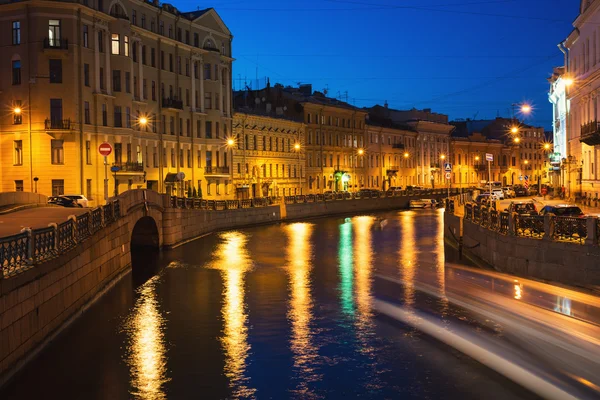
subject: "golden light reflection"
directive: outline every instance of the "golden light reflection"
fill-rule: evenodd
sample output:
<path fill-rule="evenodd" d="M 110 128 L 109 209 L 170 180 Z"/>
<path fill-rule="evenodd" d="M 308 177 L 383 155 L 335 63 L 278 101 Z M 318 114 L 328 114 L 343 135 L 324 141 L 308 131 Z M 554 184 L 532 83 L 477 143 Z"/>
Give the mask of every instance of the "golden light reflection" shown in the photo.
<path fill-rule="evenodd" d="M 305 223 L 294 223 L 286 226 L 285 231 L 288 238 L 287 255 L 287 270 L 289 277 L 291 296 L 288 317 L 292 326 L 291 349 L 294 355 L 294 367 L 297 371 L 299 382 L 294 391 L 304 398 L 315 397 L 307 383 L 320 379 L 320 375 L 316 374 L 315 365 L 318 359 L 318 350 L 313 341 L 311 327 L 312 317 L 312 302 L 310 273 L 312 268 L 311 260 L 312 252 L 310 240 L 313 228 L 313 224 Z"/>
<path fill-rule="evenodd" d="M 515 294 L 514 297 L 515 299 L 519 300 L 522 298 L 523 290 L 522 284 L 519 284 L 517 280 L 515 280 L 514 287 Z"/>
<path fill-rule="evenodd" d="M 143 285 L 139 290 L 140 296 L 135 305 L 131 318 L 126 324 L 126 329 L 130 338 L 130 343 L 127 362 L 130 368 L 132 392 L 131 393 L 134 398 L 148 400 L 157 400 L 166 399 L 164 388 L 165 383 L 169 381 L 166 365 L 167 361 L 164 335 L 165 321 L 159 309 L 156 291 L 156 285 L 160 276 L 155 276 Z"/>
<path fill-rule="evenodd" d="M 415 231 L 414 227 L 415 221 L 415 215 L 414 211 L 401 212 L 400 218 L 401 236 L 399 255 L 400 261 L 400 272 L 404 285 L 404 290 L 405 302 L 408 306 L 414 304 L 415 289 L 414 282 L 416 267 L 416 254 L 415 250 L 417 246 L 415 238 Z"/>
<path fill-rule="evenodd" d="M 242 232 L 227 232 L 220 235 L 222 242 L 214 253 L 215 260 L 210 267 L 221 271 L 223 279 L 223 299 L 222 315 L 224 325 L 221 340 L 226 357 L 224 369 L 225 376 L 229 379 L 229 385 L 232 391 L 232 398 L 252 397 L 256 390 L 248 386 L 249 379 L 246 375 L 246 362 L 249 355 L 250 347 L 247 340 L 248 335 L 246 306 L 244 298 L 245 294 L 244 281 L 245 274 L 252 268 L 252 263 L 246 248 L 247 238 Z"/>
<path fill-rule="evenodd" d="M 437 224 L 438 230 L 435 239 L 435 248 L 434 252 L 437 258 L 435 266 L 436 270 L 437 283 L 440 296 L 440 301 L 443 307 L 442 313 L 447 312 L 448 302 L 446 295 L 445 268 L 445 259 L 444 236 L 444 210 L 440 208 L 437 212 Z"/>
<path fill-rule="evenodd" d="M 353 223 L 355 230 L 355 291 L 357 307 L 357 315 L 356 322 L 359 338 L 363 343 L 363 352 L 369 353 L 373 351 L 372 346 L 367 345 L 368 341 L 368 336 L 372 335 L 372 320 L 373 316 L 371 287 L 372 283 L 372 260 L 373 256 L 372 241 L 372 226 L 374 222 L 374 217 L 370 216 L 361 216 L 353 218 Z"/>

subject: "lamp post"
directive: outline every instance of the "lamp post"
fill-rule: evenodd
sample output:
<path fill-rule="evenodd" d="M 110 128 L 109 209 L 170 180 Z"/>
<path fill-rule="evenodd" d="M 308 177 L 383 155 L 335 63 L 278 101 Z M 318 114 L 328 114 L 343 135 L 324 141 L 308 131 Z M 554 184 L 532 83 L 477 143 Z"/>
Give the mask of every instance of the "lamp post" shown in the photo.
<path fill-rule="evenodd" d="M 361 158 L 364 154 L 364 149 L 360 148 L 359 148 L 356 153 L 355 158 L 354 169 L 353 173 L 354 177 L 354 192 L 356 192 L 357 181 L 356 176 L 356 164 L 358 164 L 358 159 L 359 155 Z"/>
<path fill-rule="evenodd" d="M 408 151 L 407 153 L 406 151 L 403 155 L 404 159 L 408 161 L 409 155 Z M 406 191 L 406 186 L 408 186 L 408 177 L 406 177 L 406 182 L 405 189 Z"/>
<path fill-rule="evenodd" d="M 230 160 L 231 170 L 232 184 L 233 182 L 233 148 L 235 144 L 235 140 L 231 137 L 230 137 L 226 139 L 226 146 L 230 151 Z M 228 189 L 226 186 L 226 194 L 228 193 Z"/>
<path fill-rule="evenodd" d="M 297 172 L 298 174 L 298 187 L 300 194 L 302 194 L 301 187 L 302 187 L 301 182 L 300 163 L 300 154 L 301 146 L 299 142 L 296 142 L 294 145 L 294 149 L 296 152 L 298 156 Z"/>

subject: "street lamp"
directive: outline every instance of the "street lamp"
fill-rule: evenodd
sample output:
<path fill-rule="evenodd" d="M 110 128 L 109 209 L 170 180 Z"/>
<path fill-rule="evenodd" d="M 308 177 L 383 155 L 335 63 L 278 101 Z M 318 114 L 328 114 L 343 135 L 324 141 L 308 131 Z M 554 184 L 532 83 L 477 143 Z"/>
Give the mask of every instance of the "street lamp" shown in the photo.
<path fill-rule="evenodd" d="M 532 107 L 528 104 L 522 104 L 520 109 L 523 114 L 528 114 L 532 111 Z"/>
<path fill-rule="evenodd" d="M 21 115 L 22 109 L 18 106 L 16 106 L 13 110 L 14 114 L 17 115 Z"/>
<path fill-rule="evenodd" d="M 360 148 L 356 150 L 355 161 L 353 165 L 354 171 L 353 170 L 354 180 L 354 191 L 356 192 L 357 183 L 356 174 L 356 165 L 358 162 L 358 156 L 362 156 L 361 157 L 364 155 L 365 151 L 363 148 Z"/>
<path fill-rule="evenodd" d="M 521 138 L 518 137 L 514 138 L 514 143 L 518 143 L 516 144 L 520 143 L 520 139 Z"/>
<path fill-rule="evenodd" d="M 519 132 L 519 128 L 517 126 L 513 126 L 510 128 L 510 132 L 513 134 L 517 134 Z"/>
<path fill-rule="evenodd" d="M 301 147 L 300 143 L 296 142 L 294 145 L 294 148 L 297 153 L 298 157 L 297 173 L 298 173 L 298 190 L 302 195 L 301 190 L 302 185 L 301 182 L 300 163 L 300 153 Z"/>

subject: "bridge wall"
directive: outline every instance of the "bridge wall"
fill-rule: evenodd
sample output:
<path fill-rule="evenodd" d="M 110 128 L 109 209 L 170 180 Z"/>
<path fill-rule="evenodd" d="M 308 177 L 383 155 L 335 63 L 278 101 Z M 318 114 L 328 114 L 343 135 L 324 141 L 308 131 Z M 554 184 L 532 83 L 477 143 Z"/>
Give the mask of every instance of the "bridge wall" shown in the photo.
<path fill-rule="evenodd" d="M 46 262 L 37 265 L 9 279 L 0 279 L 0 385 L 9 378 L 9 374 L 2 374 L 10 368 L 14 372 L 31 357 L 44 341 L 50 339 L 61 328 L 66 327 L 65 323 L 79 315 L 97 294 L 124 271 L 130 262 L 129 244 L 130 230 L 129 221 L 124 218 L 102 229 L 70 251 Z"/>
<path fill-rule="evenodd" d="M 595 244 L 582 244 L 570 242 L 561 242 L 543 239 L 536 239 L 511 235 L 504 235 L 452 214 L 445 213 L 444 219 L 446 240 L 455 245 L 462 228 L 463 254 L 477 262 L 490 266 L 499 271 L 520 276 L 579 286 L 600 285 L 600 248 Z"/>

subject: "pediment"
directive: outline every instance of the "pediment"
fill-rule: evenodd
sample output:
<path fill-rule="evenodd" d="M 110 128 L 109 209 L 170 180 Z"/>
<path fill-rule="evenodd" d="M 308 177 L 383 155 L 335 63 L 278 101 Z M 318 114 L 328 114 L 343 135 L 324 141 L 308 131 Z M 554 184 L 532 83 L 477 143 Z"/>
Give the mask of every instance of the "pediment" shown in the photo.
<path fill-rule="evenodd" d="M 194 23 L 204 26 L 214 31 L 219 32 L 225 35 L 230 36 L 231 34 L 230 30 L 226 26 L 223 21 L 215 10 L 211 8 L 201 15 L 195 19 L 194 18 Z"/>

